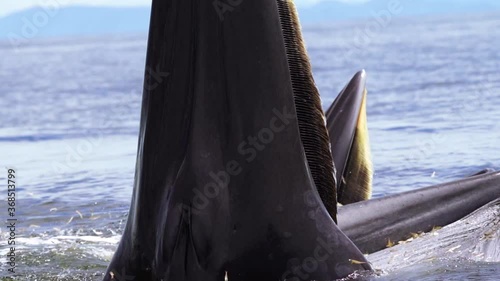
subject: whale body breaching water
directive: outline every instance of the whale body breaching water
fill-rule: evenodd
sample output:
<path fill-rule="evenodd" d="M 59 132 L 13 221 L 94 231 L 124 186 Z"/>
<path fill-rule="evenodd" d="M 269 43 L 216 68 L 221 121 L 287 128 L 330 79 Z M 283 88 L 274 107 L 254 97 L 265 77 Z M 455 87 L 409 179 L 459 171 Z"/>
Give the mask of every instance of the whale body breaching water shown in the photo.
<path fill-rule="evenodd" d="M 119 245 L 103 280 L 116 280 L 125 273 L 128 280 L 237 280 L 330 280 L 348 277 L 355 272 L 370 272 L 374 269 L 364 254 L 380 251 L 389 240 L 406 239 L 408 235 L 452 223 L 500 196 L 499 174 L 495 172 L 475 176 L 461 181 L 371 200 L 372 169 L 366 122 L 366 72 L 358 72 L 327 111 L 323 112 L 301 33 L 297 14 L 292 1 L 229 1 L 153 0 L 147 52 L 146 68 L 170 74 L 154 87 L 144 87 L 134 188 L 128 221 Z M 146 71 L 145 82 L 155 80 L 151 72 Z"/>

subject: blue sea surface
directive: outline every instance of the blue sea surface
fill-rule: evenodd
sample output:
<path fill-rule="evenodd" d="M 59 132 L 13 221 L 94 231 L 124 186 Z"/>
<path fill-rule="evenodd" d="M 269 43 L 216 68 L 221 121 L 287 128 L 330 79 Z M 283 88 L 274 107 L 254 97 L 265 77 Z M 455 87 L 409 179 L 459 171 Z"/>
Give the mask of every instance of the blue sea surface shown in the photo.
<path fill-rule="evenodd" d="M 12 276 L 18 280 L 100 280 L 117 245 L 126 222 L 134 176 L 147 39 L 145 35 L 33 40 L 15 49 L 6 41 L 0 43 L 0 166 L 15 169 L 17 177 L 17 267 L 15 276 L 8 273 L 4 257 L 0 258 L 0 277 Z M 375 19 L 303 27 L 316 82 L 322 96 L 323 105 L 326 109 L 357 70 L 366 69 L 368 76 L 368 122 L 374 167 L 374 198 L 458 179 L 485 168 L 500 169 L 500 154 L 497 147 L 500 134 L 500 14 L 467 16 L 395 19 L 385 26 L 374 29 L 366 29 Z M 499 280 L 500 264 L 473 263 L 453 271 L 448 263 L 422 271 L 422 265 L 403 271 L 414 280 L 465 280 L 471 276 L 481 276 L 479 280 Z M 0 228 L 0 253 L 2 257 L 9 251 L 4 242 L 8 235 L 6 228 Z M 7 214 L 6 189 L 0 196 L 0 216 L 3 221 Z M 1 170 L 0 179 L 5 182 L 7 170 Z M 383 280 L 403 280 L 389 275 Z"/>

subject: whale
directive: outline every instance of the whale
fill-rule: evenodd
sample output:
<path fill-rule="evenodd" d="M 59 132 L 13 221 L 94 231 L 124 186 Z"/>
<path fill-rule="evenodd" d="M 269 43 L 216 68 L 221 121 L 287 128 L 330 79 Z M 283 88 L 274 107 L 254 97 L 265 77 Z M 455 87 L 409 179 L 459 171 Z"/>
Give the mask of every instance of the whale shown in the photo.
<path fill-rule="evenodd" d="M 332 154 L 337 171 L 336 175 L 341 183 L 338 192 L 338 202 L 345 204 L 337 210 L 338 226 L 364 254 L 370 254 L 385 249 L 388 245 L 411 238 L 420 232 L 427 232 L 436 227 L 445 226 L 467 216 L 476 210 L 494 200 L 500 198 L 500 172 L 487 168 L 461 179 L 449 182 L 370 200 L 371 192 L 371 167 L 368 141 L 363 134 L 367 134 L 365 127 L 361 131 L 358 127 L 366 126 L 366 109 L 363 104 L 366 99 L 366 75 L 365 71 L 359 71 L 344 88 L 326 112 L 327 126 L 333 149 Z M 359 123 L 357 118 L 362 119 Z"/>
<path fill-rule="evenodd" d="M 102 280 L 201 280 L 205 281 L 288 280 L 334 280 L 374 270 L 364 254 L 380 250 L 388 239 L 402 239 L 413 232 L 426 231 L 430 226 L 450 224 L 499 196 L 498 173 L 488 171 L 464 180 L 378 199 L 371 199 L 372 165 L 370 159 L 366 122 L 366 72 L 357 73 L 326 112 L 322 109 L 320 95 L 315 85 L 294 4 L 289 0 L 224 0 L 209 1 L 187 0 L 153 0 L 149 32 L 133 193 L 128 218 L 121 240 Z M 165 74 L 159 79 L 157 73 Z"/>

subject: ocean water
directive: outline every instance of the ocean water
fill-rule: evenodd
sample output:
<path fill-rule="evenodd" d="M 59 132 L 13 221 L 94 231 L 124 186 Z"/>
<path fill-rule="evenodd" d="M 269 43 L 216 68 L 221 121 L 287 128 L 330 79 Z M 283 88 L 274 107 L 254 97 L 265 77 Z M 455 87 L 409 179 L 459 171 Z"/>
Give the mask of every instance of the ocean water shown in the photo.
<path fill-rule="evenodd" d="M 146 35 L 130 35 L 87 38 L 70 38 L 35 40 L 14 49 L 7 41 L 0 42 L 0 166 L 15 169 L 17 184 L 16 274 L 9 274 L 5 257 L 8 251 L 5 242 L 9 234 L 5 227 L 0 227 L 0 280 L 100 280 L 117 245 L 126 222 L 133 182 L 145 57 Z M 386 25 L 374 25 L 375 18 L 349 23 L 332 23 L 303 27 L 316 81 L 321 93 L 324 107 L 328 106 L 357 70 L 366 69 L 368 76 L 368 122 L 375 171 L 374 180 L 374 198 L 461 178 L 484 168 L 500 168 L 500 155 L 497 148 L 500 132 L 500 14 L 401 19 L 394 19 Z M 420 264 L 389 274 L 382 274 L 381 280 L 500 280 L 500 263 L 444 262 Z M 3 222 L 7 217 L 7 190 L 2 186 L 0 216 Z M 7 169 L 0 169 L 0 180 L 6 183 Z M 378 26 L 367 32 L 367 26 Z"/>

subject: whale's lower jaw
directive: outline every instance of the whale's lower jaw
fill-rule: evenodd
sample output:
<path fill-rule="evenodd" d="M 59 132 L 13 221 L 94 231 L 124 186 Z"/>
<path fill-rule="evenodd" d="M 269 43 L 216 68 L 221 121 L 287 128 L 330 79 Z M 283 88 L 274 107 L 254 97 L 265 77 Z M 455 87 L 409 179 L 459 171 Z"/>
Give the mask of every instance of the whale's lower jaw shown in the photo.
<path fill-rule="evenodd" d="M 339 227 L 356 245 L 364 253 L 371 253 L 382 250 L 391 245 L 400 241 L 406 240 L 418 233 L 431 231 L 434 227 L 441 227 L 454 222 L 468 215 L 477 209 L 500 197 L 500 172 L 481 173 L 464 179 L 425 188 L 410 191 L 385 197 L 339 207 Z"/>

